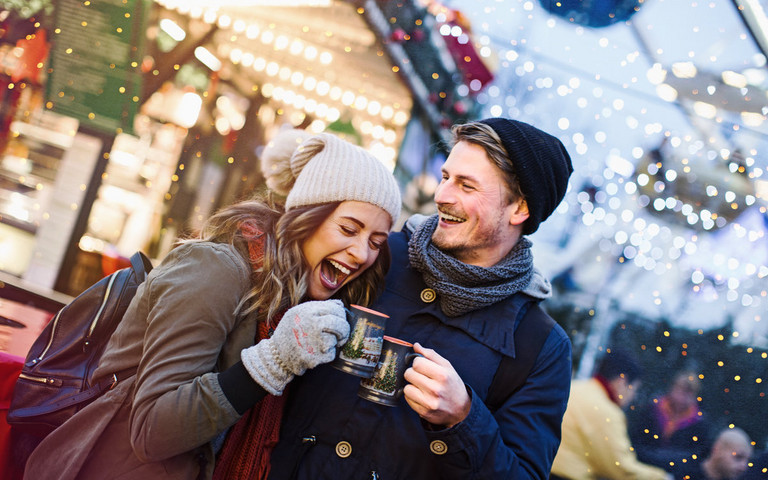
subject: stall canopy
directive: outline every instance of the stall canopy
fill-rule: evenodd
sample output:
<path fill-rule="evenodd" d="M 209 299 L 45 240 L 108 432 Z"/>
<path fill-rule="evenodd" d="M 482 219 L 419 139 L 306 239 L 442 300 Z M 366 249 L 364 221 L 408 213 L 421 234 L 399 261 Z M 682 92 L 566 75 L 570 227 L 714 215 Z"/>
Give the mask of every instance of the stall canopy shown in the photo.
<path fill-rule="evenodd" d="M 219 81 L 231 83 L 243 94 L 265 100 L 295 111 L 292 123 L 308 125 L 318 131 L 329 127 L 350 135 L 393 165 L 404 127 L 416 106 L 425 117 L 427 127 L 438 135 L 457 118 L 465 118 L 473 111 L 472 91 L 467 85 L 476 79 L 474 90 L 478 90 L 493 77 L 476 56 L 471 69 L 459 69 L 454 58 L 446 50 L 446 39 L 437 31 L 440 27 L 424 7 L 412 2 L 340 1 L 312 2 L 202 1 L 157 0 L 160 9 L 152 23 L 156 25 L 156 47 L 148 53 L 144 96 L 147 100 L 168 80 L 179 74 L 180 66 L 193 56 L 207 67 Z M 469 51 L 459 58 L 463 64 L 471 61 L 474 51 Z M 452 50 L 473 48 L 464 41 Z"/>

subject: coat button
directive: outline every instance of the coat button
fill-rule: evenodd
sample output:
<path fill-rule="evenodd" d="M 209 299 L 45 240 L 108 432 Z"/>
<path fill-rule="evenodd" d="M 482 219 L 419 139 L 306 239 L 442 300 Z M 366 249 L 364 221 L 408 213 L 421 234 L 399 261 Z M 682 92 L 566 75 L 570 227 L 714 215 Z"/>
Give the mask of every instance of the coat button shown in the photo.
<path fill-rule="evenodd" d="M 440 440 L 435 440 L 430 443 L 430 451 L 437 455 L 442 455 L 447 453 L 447 445 L 444 441 Z"/>
<path fill-rule="evenodd" d="M 420 296 L 421 300 L 425 303 L 432 303 L 436 298 L 436 291 L 431 288 L 426 288 L 421 291 Z"/>
<path fill-rule="evenodd" d="M 341 458 L 348 458 L 351 454 L 352 448 L 350 443 L 346 441 L 341 441 L 336 444 L 335 450 L 336 454 Z"/>

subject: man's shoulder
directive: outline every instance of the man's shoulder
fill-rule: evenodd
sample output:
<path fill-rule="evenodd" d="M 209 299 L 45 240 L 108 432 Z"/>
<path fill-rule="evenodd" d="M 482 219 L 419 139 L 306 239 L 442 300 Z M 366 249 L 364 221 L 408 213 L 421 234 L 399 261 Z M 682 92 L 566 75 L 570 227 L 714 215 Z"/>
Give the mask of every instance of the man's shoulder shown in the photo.
<path fill-rule="evenodd" d="M 425 222 L 429 217 L 421 214 L 415 214 L 408 218 L 400 230 L 391 232 L 388 241 L 394 258 L 399 256 L 407 259 L 407 256 L 408 243 L 415 230 Z M 405 253 L 406 255 L 400 255 Z"/>
<path fill-rule="evenodd" d="M 401 231 L 408 233 L 409 235 L 412 233 L 425 222 L 429 219 L 429 216 L 421 214 L 415 214 L 407 219 Z"/>
<path fill-rule="evenodd" d="M 500 301 L 500 303 L 505 302 L 512 302 L 516 297 L 519 304 L 521 296 L 523 303 L 529 302 L 524 314 L 518 319 L 521 323 L 523 319 L 534 318 L 539 323 L 539 327 L 548 332 L 544 349 L 552 353 L 552 349 L 557 349 L 564 345 L 568 347 L 568 355 L 570 351 L 571 342 L 570 338 L 563 328 L 547 311 L 541 300 L 533 297 L 524 292 L 521 292 L 517 294 Z M 515 326 L 519 328 L 519 321 Z"/>
<path fill-rule="evenodd" d="M 554 324 L 551 332 L 550 333 L 550 340 L 553 344 L 566 346 L 569 351 L 568 353 L 571 354 L 570 350 L 572 346 L 570 338 L 562 326 L 558 322 L 553 319 Z"/>

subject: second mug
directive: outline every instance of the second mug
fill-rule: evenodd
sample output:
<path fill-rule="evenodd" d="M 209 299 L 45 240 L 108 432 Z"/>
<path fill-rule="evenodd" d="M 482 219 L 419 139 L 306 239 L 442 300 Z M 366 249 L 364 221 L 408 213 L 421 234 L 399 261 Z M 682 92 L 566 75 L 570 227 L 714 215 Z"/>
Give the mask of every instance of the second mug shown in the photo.
<path fill-rule="evenodd" d="M 422 356 L 413 351 L 413 345 L 408 342 L 385 335 L 380 360 L 371 378 L 361 380 L 357 395 L 367 400 L 386 406 L 396 406 L 406 383 L 403 375 L 415 357 Z"/>

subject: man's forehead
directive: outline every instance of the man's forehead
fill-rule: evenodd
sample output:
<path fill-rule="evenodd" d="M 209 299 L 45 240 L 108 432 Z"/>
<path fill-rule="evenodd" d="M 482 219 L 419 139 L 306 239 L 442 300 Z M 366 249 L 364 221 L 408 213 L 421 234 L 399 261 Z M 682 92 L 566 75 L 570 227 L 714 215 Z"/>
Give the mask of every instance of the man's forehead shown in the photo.
<path fill-rule="evenodd" d="M 486 150 L 475 144 L 468 142 L 459 142 L 451 151 L 441 168 L 442 170 L 461 171 L 463 174 L 470 175 L 477 172 L 477 167 L 484 168 L 486 164 L 488 167 L 497 168 L 488 156 Z"/>

